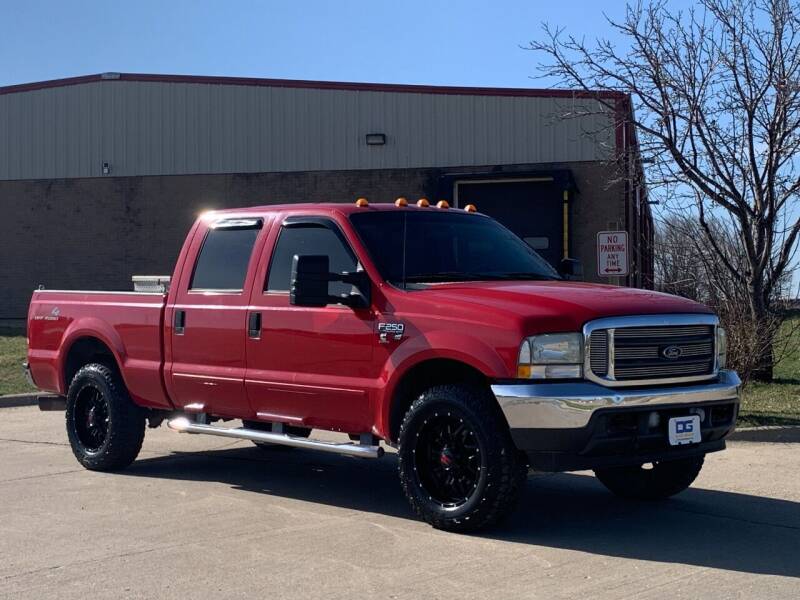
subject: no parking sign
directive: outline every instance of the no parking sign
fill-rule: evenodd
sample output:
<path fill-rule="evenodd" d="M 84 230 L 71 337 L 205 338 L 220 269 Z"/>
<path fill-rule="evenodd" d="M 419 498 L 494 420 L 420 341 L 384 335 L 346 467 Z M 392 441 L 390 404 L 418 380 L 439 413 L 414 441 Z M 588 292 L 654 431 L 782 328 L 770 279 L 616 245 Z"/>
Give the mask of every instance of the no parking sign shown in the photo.
<path fill-rule="evenodd" d="M 628 263 L 628 235 L 626 231 L 602 231 L 597 234 L 597 255 L 598 275 L 605 277 L 618 277 L 628 275 L 629 270 Z"/>

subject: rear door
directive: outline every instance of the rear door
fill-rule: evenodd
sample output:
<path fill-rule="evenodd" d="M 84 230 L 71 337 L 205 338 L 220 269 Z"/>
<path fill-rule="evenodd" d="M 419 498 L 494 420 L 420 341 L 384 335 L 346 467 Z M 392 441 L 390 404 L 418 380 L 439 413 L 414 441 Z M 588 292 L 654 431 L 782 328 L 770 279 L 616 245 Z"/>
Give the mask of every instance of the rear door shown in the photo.
<path fill-rule="evenodd" d="M 328 255 L 332 272 L 354 271 L 358 266 L 356 256 L 338 225 L 331 218 L 294 216 L 277 225 L 268 242 L 251 299 L 251 311 L 260 321 L 260 329 L 248 336 L 246 389 L 253 408 L 261 419 L 328 429 L 339 429 L 350 432 L 369 432 L 372 420 L 368 402 L 368 389 L 374 377 L 371 361 L 374 341 L 373 326 L 374 320 L 371 308 L 354 308 L 333 304 L 321 308 L 294 306 L 289 303 L 289 281 L 293 255 Z M 328 292 L 336 295 L 350 293 L 351 286 L 332 281 Z"/>
<path fill-rule="evenodd" d="M 167 332 L 171 339 L 171 369 L 167 375 L 171 384 L 171 392 L 177 406 L 200 412 L 209 412 L 224 416 L 239 417 L 250 416 L 251 412 L 244 387 L 247 306 L 253 283 L 253 271 L 259 247 L 263 244 L 264 219 L 260 217 L 221 218 L 197 232 L 188 256 L 197 257 L 193 268 L 183 268 L 176 292 L 175 303 L 171 311 L 171 322 Z"/>

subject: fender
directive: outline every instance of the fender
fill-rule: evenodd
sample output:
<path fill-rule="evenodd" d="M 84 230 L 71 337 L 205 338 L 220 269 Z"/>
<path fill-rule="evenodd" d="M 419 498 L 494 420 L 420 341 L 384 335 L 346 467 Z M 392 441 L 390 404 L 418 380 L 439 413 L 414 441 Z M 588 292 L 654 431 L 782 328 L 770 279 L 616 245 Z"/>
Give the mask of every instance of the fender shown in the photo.
<path fill-rule="evenodd" d="M 382 437 L 389 439 L 391 407 L 395 390 L 405 374 L 413 367 L 427 360 L 434 359 L 449 359 L 463 363 L 477 370 L 489 378 L 500 378 L 508 376 L 508 367 L 496 349 L 477 338 L 468 335 L 456 334 L 448 330 L 439 330 L 417 337 L 408 339 L 391 353 L 383 367 L 380 378 L 384 385 L 379 388 L 376 400 L 376 421 Z"/>
<path fill-rule="evenodd" d="M 65 396 L 67 392 L 66 385 L 63 377 L 66 365 L 66 359 L 74 343 L 81 338 L 96 338 L 107 346 L 113 354 L 126 387 L 128 383 L 125 378 L 125 372 L 123 368 L 124 362 L 127 355 L 121 336 L 109 323 L 96 317 L 82 317 L 72 321 L 64 332 L 60 346 L 61 350 L 57 362 L 57 371 L 59 375 L 59 391 Z"/>

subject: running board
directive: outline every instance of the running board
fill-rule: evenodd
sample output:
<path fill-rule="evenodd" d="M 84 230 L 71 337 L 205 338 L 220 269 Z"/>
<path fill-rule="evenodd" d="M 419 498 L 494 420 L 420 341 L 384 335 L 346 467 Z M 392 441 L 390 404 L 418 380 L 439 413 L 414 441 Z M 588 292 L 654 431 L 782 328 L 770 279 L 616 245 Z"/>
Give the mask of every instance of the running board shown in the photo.
<path fill-rule="evenodd" d="M 183 433 L 205 434 L 282 445 L 299 448 L 304 448 L 345 455 L 366 458 L 381 458 L 385 451 L 378 445 L 365 445 L 349 443 L 341 443 L 327 442 L 289 435 L 242 428 L 226 428 L 192 422 L 185 417 L 179 417 L 168 421 L 167 425 L 172 430 Z"/>

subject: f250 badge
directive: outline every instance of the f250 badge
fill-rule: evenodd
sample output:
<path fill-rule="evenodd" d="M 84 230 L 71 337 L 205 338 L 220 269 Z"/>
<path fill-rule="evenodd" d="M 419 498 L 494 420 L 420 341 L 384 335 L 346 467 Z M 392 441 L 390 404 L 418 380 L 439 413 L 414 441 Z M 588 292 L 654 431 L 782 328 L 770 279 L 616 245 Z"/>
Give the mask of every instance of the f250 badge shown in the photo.
<path fill-rule="evenodd" d="M 390 340 L 399 341 L 402 339 L 405 327 L 403 323 L 378 323 L 379 341 L 381 344 L 389 343 Z"/>

